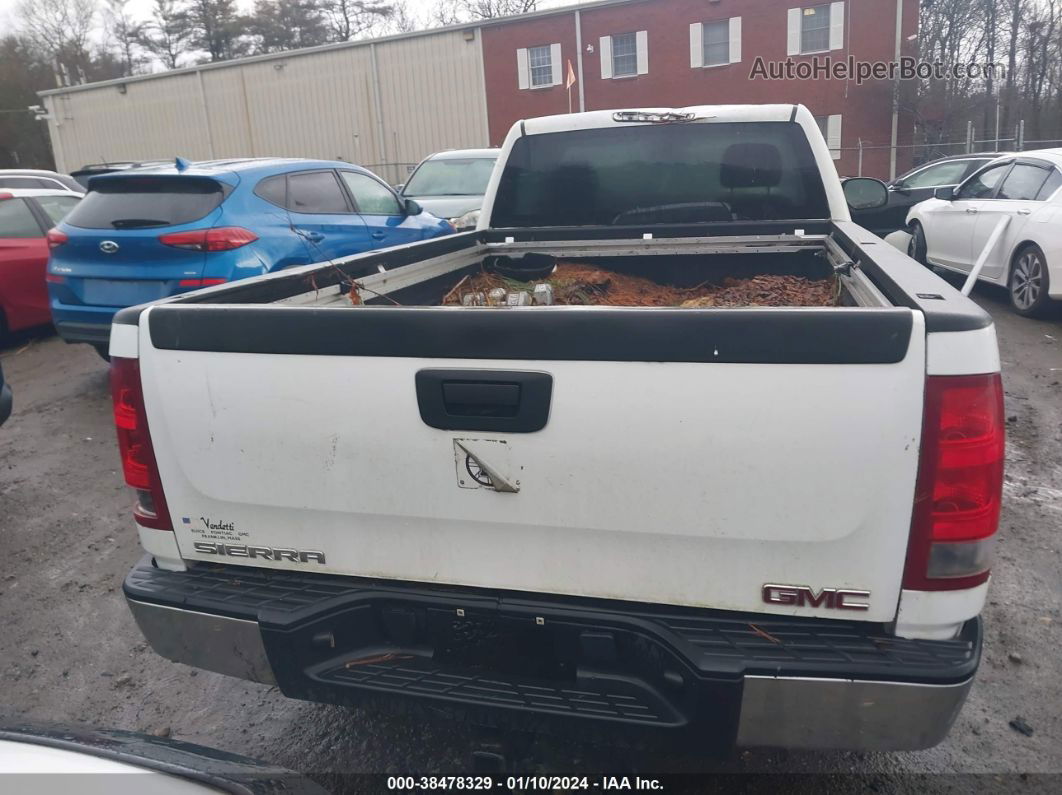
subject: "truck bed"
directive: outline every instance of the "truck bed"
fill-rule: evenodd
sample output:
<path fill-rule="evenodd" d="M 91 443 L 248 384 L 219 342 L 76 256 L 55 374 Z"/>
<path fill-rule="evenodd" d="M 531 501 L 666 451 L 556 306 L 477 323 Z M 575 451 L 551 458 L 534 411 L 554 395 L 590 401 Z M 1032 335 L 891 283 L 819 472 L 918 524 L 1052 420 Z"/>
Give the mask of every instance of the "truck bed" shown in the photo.
<path fill-rule="evenodd" d="M 763 581 L 852 588 L 874 594 L 857 618 L 886 622 L 895 616 L 917 467 L 928 331 L 984 327 L 989 322 L 941 281 L 854 225 L 843 222 L 816 228 L 728 229 L 617 240 L 617 231 L 475 232 L 308 267 L 119 313 L 118 324 L 136 324 L 146 405 L 162 440 L 155 445 L 171 511 L 186 518 L 175 526 L 183 559 L 240 561 L 248 546 L 318 551 L 321 561 L 256 558 L 251 565 L 442 583 L 609 597 L 622 579 L 625 598 L 679 605 L 814 615 L 814 609 L 768 604 L 759 597 Z M 809 263 L 840 280 L 841 296 L 837 306 L 669 309 L 626 307 L 518 307 L 511 310 L 434 306 L 461 276 L 498 252 L 530 251 L 619 263 L 644 261 L 675 272 L 707 258 L 735 271 Z M 524 395 L 511 404 L 484 399 L 482 385 L 492 394 Z M 352 306 L 348 292 L 354 282 L 365 305 Z"/>

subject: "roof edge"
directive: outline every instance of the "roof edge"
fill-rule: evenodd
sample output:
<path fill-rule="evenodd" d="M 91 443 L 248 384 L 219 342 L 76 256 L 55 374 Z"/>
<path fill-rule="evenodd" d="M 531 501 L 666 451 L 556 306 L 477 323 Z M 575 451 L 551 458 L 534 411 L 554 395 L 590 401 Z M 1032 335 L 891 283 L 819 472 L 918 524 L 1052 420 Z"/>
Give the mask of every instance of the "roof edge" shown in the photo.
<path fill-rule="evenodd" d="M 584 11 L 602 7 L 640 2 L 646 0 L 596 0 L 596 2 L 578 3 L 528 13 L 425 29 L 375 38 L 333 43 L 275 53 L 269 53 L 145 74 L 43 90 L 36 92 L 39 97 L 63 95 L 113 86 L 185 75 L 194 75 L 201 72 L 298 57 L 336 50 L 341 50 L 466 30 L 479 30 L 527 20 Z"/>

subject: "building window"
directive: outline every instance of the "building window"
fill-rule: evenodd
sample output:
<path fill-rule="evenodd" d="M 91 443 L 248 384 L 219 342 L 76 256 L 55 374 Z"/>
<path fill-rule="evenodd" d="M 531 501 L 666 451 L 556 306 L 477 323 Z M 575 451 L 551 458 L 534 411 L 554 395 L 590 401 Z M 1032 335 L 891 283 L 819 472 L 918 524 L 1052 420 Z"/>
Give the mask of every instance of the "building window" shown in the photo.
<path fill-rule="evenodd" d="M 628 76 L 637 74 L 637 53 L 636 32 L 615 35 L 611 36 L 612 61 L 612 71 L 613 77 Z"/>
<path fill-rule="evenodd" d="M 549 45 L 528 48 L 528 55 L 530 71 L 530 83 L 532 88 L 547 86 L 553 85 L 553 69 L 551 53 L 551 49 Z"/>
<path fill-rule="evenodd" d="M 840 114 L 825 116 L 814 116 L 815 121 L 818 126 L 820 131 L 828 146 L 832 159 L 839 159 L 841 155 L 841 124 L 842 118 Z"/>
<path fill-rule="evenodd" d="M 728 20 L 713 22 L 706 22 L 703 26 L 703 65 L 708 66 L 713 66 L 730 63 L 730 26 Z"/>
<path fill-rule="evenodd" d="M 830 5 L 822 5 L 802 9 L 801 26 L 801 53 L 808 53 L 824 51 L 829 50 L 830 15 Z"/>
<path fill-rule="evenodd" d="M 823 52 L 844 48 L 844 1 L 840 0 L 828 4 L 788 9 L 788 54 L 793 55 Z"/>
<path fill-rule="evenodd" d="M 734 17 L 728 19 L 690 24 L 690 63 L 692 68 L 719 66 L 741 61 L 741 17 Z"/>
<path fill-rule="evenodd" d="M 636 32 L 599 37 L 599 46 L 601 73 L 602 78 L 627 77 L 648 73 L 648 54 L 647 31 Z"/>

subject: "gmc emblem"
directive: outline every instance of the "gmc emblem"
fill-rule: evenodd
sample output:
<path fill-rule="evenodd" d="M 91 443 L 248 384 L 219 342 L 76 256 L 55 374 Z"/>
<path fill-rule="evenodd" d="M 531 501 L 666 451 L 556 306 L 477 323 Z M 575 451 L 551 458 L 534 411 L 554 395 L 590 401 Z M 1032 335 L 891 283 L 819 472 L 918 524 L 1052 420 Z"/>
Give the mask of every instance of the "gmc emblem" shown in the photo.
<path fill-rule="evenodd" d="M 817 592 L 812 587 L 797 585 L 766 584 L 762 585 L 762 600 L 767 604 L 831 609 L 867 611 L 870 592 L 866 590 L 825 588 Z"/>

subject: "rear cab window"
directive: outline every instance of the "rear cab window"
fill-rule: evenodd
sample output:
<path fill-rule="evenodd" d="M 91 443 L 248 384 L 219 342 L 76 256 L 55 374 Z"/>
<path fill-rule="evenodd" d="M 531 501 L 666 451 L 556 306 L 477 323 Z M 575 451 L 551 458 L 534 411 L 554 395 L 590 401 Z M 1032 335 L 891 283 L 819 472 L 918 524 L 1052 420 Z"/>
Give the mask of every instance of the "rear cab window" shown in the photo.
<path fill-rule="evenodd" d="M 64 220 L 68 225 L 91 229 L 132 229 L 183 225 L 204 218 L 221 204 L 230 191 L 228 187 L 215 180 L 203 177 L 144 176 L 94 179 L 90 191 Z"/>
<path fill-rule="evenodd" d="M 19 198 L 0 200 L 0 239 L 19 239 L 43 237 L 44 233 L 25 199 Z"/>
<path fill-rule="evenodd" d="M 691 123 L 632 125 L 523 136 L 515 142 L 503 170 L 491 218 L 494 227 L 532 227 L 702 222 L 709 221 L 806 219 L 829 218 L 830 212 L 821 176 L 803 128 L 794 122 Z"/>

